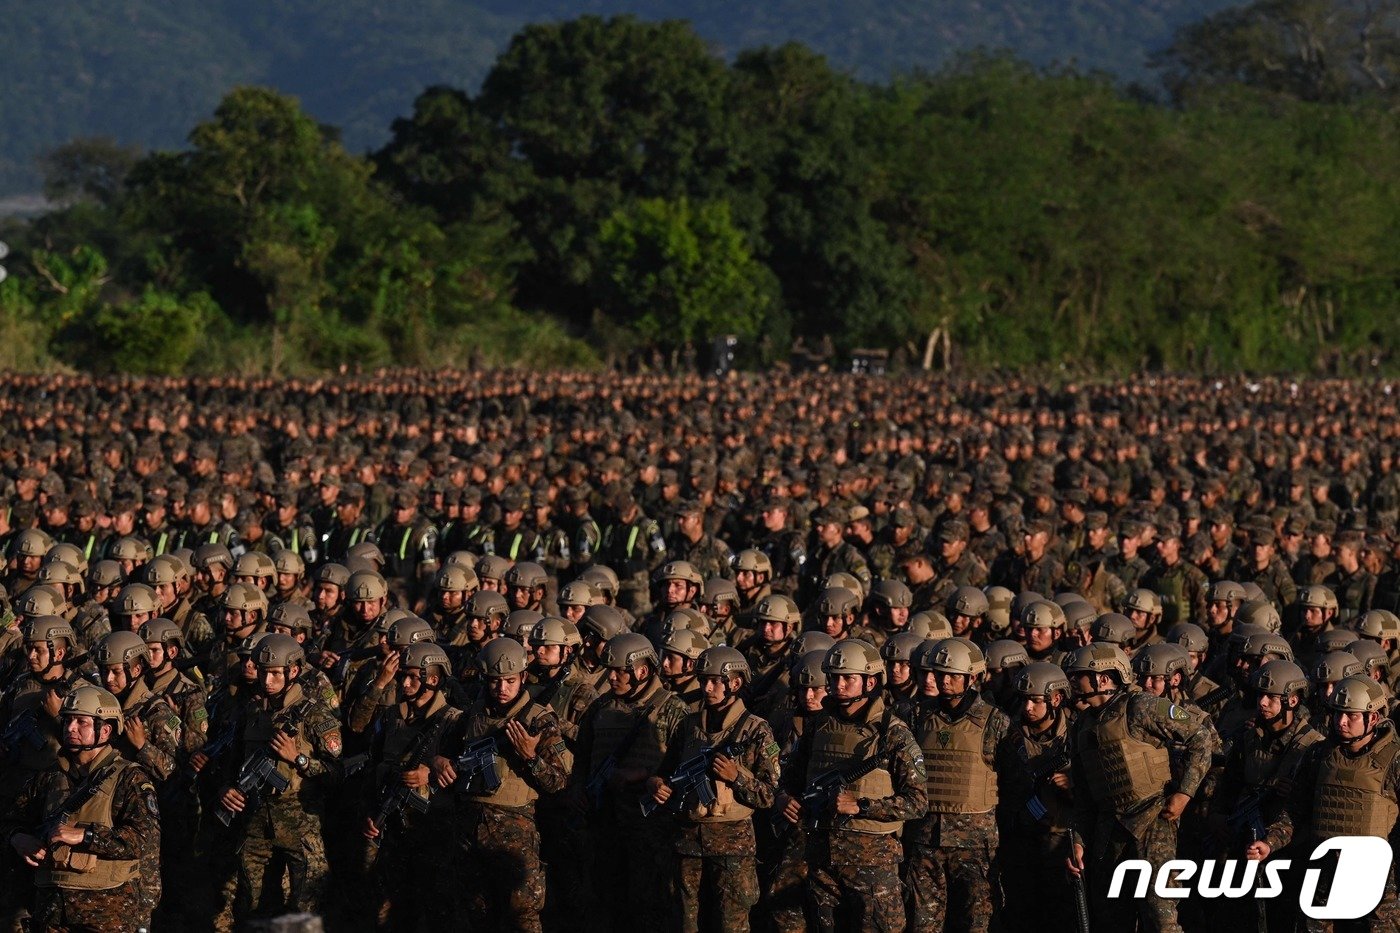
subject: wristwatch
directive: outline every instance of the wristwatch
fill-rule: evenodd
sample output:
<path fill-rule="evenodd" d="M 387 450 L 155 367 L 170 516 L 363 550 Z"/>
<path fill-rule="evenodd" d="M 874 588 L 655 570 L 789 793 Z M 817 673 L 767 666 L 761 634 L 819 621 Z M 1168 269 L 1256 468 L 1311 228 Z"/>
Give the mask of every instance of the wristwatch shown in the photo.
<path fill-rule="evenodd" d="M 294 760 L 294 766 L 299 772 L 303 772 L 309 764 L 309 758 L 303 754 L 298 754 Z"/>

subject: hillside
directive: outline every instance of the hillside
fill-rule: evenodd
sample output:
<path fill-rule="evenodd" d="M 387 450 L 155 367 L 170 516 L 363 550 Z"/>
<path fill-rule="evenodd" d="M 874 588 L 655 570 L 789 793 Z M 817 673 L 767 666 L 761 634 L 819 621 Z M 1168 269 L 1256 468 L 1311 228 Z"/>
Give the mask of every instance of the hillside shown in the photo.
<path fill-rule="evenodd" d="M 416 94 L 432 83 L 475 88 L 511 35 L 526 21 L 572 17 L 586 13 L 633 13 L 645 19 L 686 18 L 725 56 L 753 46 L 799 41 L 828 56 L 833 65 L 876 81 L 913 68 L 934 69 L 956 52 L 977 47 L 1005 48 L 1036 64 L 1068 62 L 1135 80 L 1146 78 L 1145 56 L 1164 45 L 1176 28 L 1227 5 L 1229 0 L 918 0 L 774 0 L 717 4 L 690 0 L 433 0 L 398 5 L 358 0 L 211 0 L 200 5 L 167 0 L 120 0 L 98 4 L 59 0 L 38 4 L 6 0 L 0 3 L 0 196 L 36 189 L 35 155 L 75 136 L 105 135 L 147 147 L 174 147 L 232 86 L 263 83 L 298 96 L 317 119 L 341 128 L 352 151 L 382 144 L 392 117 L 406 113 Z"/>

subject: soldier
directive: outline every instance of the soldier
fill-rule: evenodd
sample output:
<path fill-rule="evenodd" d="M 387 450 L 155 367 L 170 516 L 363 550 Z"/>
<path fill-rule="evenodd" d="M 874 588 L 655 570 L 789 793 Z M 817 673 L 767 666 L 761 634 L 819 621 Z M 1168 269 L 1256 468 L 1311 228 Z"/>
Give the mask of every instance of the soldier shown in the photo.
<path fill-rule="evenodd" d="M 643 818 L 638 803 L 646 781 L 657 771 L 670 739 L 688 712 L 684 704 L 660 684 L 658 657 L 650 642 L 639 634 L 624 632 L 607 640 L 600 662 L 607 671 L 609 691 L 593 703 L 580 726 L 570 790 L 577 808 L 590 814 L 589 823 L 596 863 L 610 867 L 617 897 L 599 900 L 599 928 L 611 930 L 663 929 L 669 921 L 669 879 L 674 877 L 671 834 L 665 824 Z"/>
<path fill-rule="evenodd" d="M 35 583 L 45 555 L 53 543 L 46 533 L 36 528 L 27 528 L 18 532 L 10 542 L 7 555 L 9 560 L 10 568 L 4 582 L 4 586 L 11 599 L 17 598 Z"/>
<path fill-rule="evenodd" d="M 373 530 L 365 513 L 366 499 L 365 487 L 357 483 L 350 483 L 339 488 L 335 503 L 334 519 L 322 533 L 323 546 L 321 550 L 324 559 L 341 562 L 345 560 L 351 548 L 367 540 L 373 540 Z"/>
<path fill-rule="evenodd" d="M 1132 929 L 1134 914 L 1142 930 L 1179 930 L 1175 901 L 1150 891 L 1145 900 L 1108 899 L 1108 885 L 1116 865 L 1125 858 L 1145 859 L 1156 869 L 1176 855 L 1178 821 L 1206 775 L 1212 750 L 1208 725 L 1166 700 L 1153 697 L 1132 687 L 1132 672 L 1126 655 L 1116 646 L 1096 643 L 1077 650 L 1068 661 L 1067 672 L 1083 710 L 1071 726 L 1070 743 L 1075 801 L 1074 827 L 1082 839 L 1088 840 L 1093 924 L 1110 929 Z M 1081 876 L 1085 870 L 1085 844 L 1076 840 L 1066 864 L 1072 875 Z M 1175 771 L 1170 764 L 1169 745 L 1184 749 L 1182 764 Z"/>
<path fill-rule="evenodd" d="M 997 747 L 995 769 L 998 779 L 999 866 L 1005 881 L 1005 929 L 1071 929 L 1074 923 L 1073 906 L 1063 867 L 1072 815 L 1072 799 L 1068 748 L 1069 714 L 1069 681 L 1059 666 L 1039 660 L 1017 670 L 1013 684 L 1018 703 L 1010 728 Z"/>
<path fill-rule="evenodd" d="M 1361 565 L 1361 552 L 1364 546 L 1364 540 L 1359 534 L 1347 533 L 1338 537 L 1336 552 L 1336 572 L 1325 581 L 1336 595 L 1339 604 L 1337 615 L 1338 622 L 1346 624 L 1370 610 L 1376 589 L 1377 578 Z"/>
<path fill-rule="evenodd" d="M 1386 839 L 1394 832 L 1400 805 L 1400 758 L 1393 725 L 1384 717 L 1387 699 L 1382 687 L 1366 677 L 1352 676 L 1339 681 L 1328 702 L 1330 713 L 1328 739 L 1311 745 L 1284 807 L 1268 825 L 1266 837 L 1247 846 L 1246 857 L 1259 861 L 1288 846 L 1305 826 L 1308 830 L 1301 851 L 1312 851 L 1317 844 L 1338 836 L 1374 836 Z M 1400 927 L 1400 911 L 1393 872 L 1386 870 L 1383 895 L 1378 905 L 1356 923 L 1356 929 L 1389 930 Z M 1318 902 L 1325 902 L 1329 891 L 1316 891 Z"/>
<path fill-rule="evenodd" d="M 843 928 L 900 932 L 906 927 L 898 872 L 903 853 L 897 834 L 907 821 L 919 819 L 927 810 L 926 775 L 921 751 L 907 725 L 895 718 L 880 696 L 883 665 L 875 647 L 852 638 L 829 648 L 822 667 L 828 678 L 827 712 L 816 717 L 803 732 L 784 772 L 776 808 L 788 822 L 808 821 L 808 895 L 819 929 Z M 839 792 L 816 799 L 806 792 L 825 788 L 835 774 Z"/>
<path fill-rule="evenodd" d="M 396 704 L 383 716 L 370 755 L 375 764 L 374 797 L 369 801 L 364 833 L 372 846 L 375 918 L 381 928 L 416 930 L 424 923 L 443 927 L 453 918 L 450 873 L 442 870 L 452 853 L 444 823 L 451 818 L 450 795 L 431 793 L 429 763 L 437 756 L 444 732 L 456 722 L 461 712 L 448 704 L 443 687 L 449 675 L 447 656 L 439 646 L 425 640 L 403 649 L 396 673 Z M 416 804 L 406 799 L 409 793 L 419 798 Z M 425 883 L 431 896 L 423 897 Z"/>
<path fill-rule="evenodd" d="M 1182 558 L 1180 530 L 1178 525 L 1167 523 L 1158 528 L 1157 550 L 1159 561 L 1141 578 L 1140 587 L 1157 594 L 1161 603 L 1161 625 L 1168 628 L 1180 622 L 1196 622 L 1206 617 L 1205 599 L 1208 583 L 1204 573 L 1198 567 Z"/>
<path fill-rule="evenodd" d="M 602 528 L 591 513 L 591 506 L 588 489 L 583 486 L 570 486 L 564 493 L 568 514 L 561 523 L 568 534 L 571 545 L 571 566 L 576 575 L 591 566 L 601 546 L 602 540 Z"/>
<path fill-rule="evenodd" d="M 993 865 L 998 843 L 996 816 L 998 777 L 994 769 L 996 749 L 1010 727 L 1008 716 L 980 698 L 979 688 L 986 675 L 987 663 L 980 649 L 968 639 L 953 638 L 939 641 L 919 654 L 919 676 L 933 679 L 938 694 L 917 704 L 911 728 L 922 749 L 927 776 L 928 814 L 906 826 L 904 879 L 911 892 L 910 926 L 917 931 L 941 931 L 952 917 L 958 930 L 987 931 L 1000 894 L 994 884 Z"/>
<path fill-rule="evenodd" d="M 952 590 L 961 587 L 980 588 L 988 583 L 988 568 L 968 549 L 969 531 L 967 524 L 959 519 L 949 519 L 941 524 L 935 536 L 939 553 L 933 568 L 935 579 L 931 592 L 934 604 L 944 601 Z"/>
<path fill-rule="evenodd" d="M 696 933 L 705 926 L 724 931 L 748 931 L 750 909 L 759 901 L 753 812 L 772 806 L 779 776 L 778 748 L 768 723 L 748 711 L 740 695 L 749 677 L 748 662 L 738 650 L 725 646 L 706 649 L 696 669 L 704 691 L 704 707 L 684 718 L 670 738 L 657 775 L 647 782 L 653 800 L 679 815 L 679 828 L 676 834 L 678 913 L 676 927 L 686 933 Z M 688 788 L 674 786 L 666 779 L 683 763 L 704 755 L 709 765 L 701 781 L 713 781 L 713 803 L 701 803 Z M 702 924 L 702 906 L 712 910 L 712 924 Z"/>
<path fill-rule="evenodd" d="M 689 712 L 694 712 L 701 708 L 704 700 L 704 691 L 696 672 L 699 659 L 709 647 L 709 641 L 697 631 L 669 623 L 657 646 L 660 653 L 660 675 L 667 689 L 685 704 Z M 675 613 L 669 620 L 682 613 Z"/>
<path fill-rule="evenodd" d="M 1149 569 L 1149 564 L 1140 554 L 1142 525 L 1136 522 L 1123 522 L 1119 528 L 1117 543 L 1117 552 L 1106 559 L 1104 568 L 1122 583 L 1126 590 L 1140 587 L 1140 582 Z"/>
<path fill-rule="evenodd" d="M 767 554 L 757 549 L 746 549 L 735 554 L 734 567 L 734 581 L 739 595 L 739 612 L 748 614 L 763 599 L 772 593 L 773 564 Z"/>
<path fill-rule="evenodd" d="M 889 638 L 907 631 L 913 602 L 913 592 L 901 581 L 893 579 L 880 579 L 873 584 L 870 595 L 866 603 L 866 623 L 864 627 L 871 641 L 879 647 Z"/>
<path fill-rule="evenodd" d="M 409 484 L 399 488 L 394 495 L 392 512 L 375 530 L 373 540 L 380 545 L 385 557 L 384 575 L 392 590 L 407 604 L 411 604 L 421 589 L 426 587 L 437 568 L 437 531 L 428 520 L 419 513 L 419 490 L 415 485 Z"/>
<path fill-rule="evenodd" d="M 704 505 L 697 501 L 686 501 L 676 511 L 676 532 L 668 539 L 667 548 L 670 559 L 689 562 L 703 578 L 720 576 L 733 577 L 734 554 L 727 543 L 706 531 Z"/>
<path fill-rule="evenodd" d="M 289 877 L 285 908 L 295 912 L 319 912 L 327 873 L 321 825 L 324 799 L 338 773 L 337 763 L 342 749 L 341 725 L 332 712 L 317 701 L 304 696 L 298 681 L 305 663 L 303 649 L 292 637 L 274 633 L 264 636 L 251 656 L 259 674 L 257 688 L 242 710 L 242 730 L 235 754 L 228 756 L 220 804 L 238 823 L 239 865 L 237 890 L 232 919 L 224 913 L 216 921 L 216 929 L 230 929 L 232 920 L 242 921 L 282 900 L 282 877 L 273 866 L 285 864 Z M 257 765 L 274 770 L 287 789 L 277 793 L 265 780 L 249 780 L 248 776 Z"/>
<path fill-rule="evenodd" d="M 543 567 L 531 561 L 523 561 L 513 565 L 504 575 L 505 593 L 511 611 L 529 610 L 543 613 L 548 580 L 548 576 Z"/>
<path fill-rule="evenodd" d="M 880 648 L 881 657 L 885 660 L 886 684 L 886 702 L 900 719 L 907 722 L 913 722 L 914 709 L 919 693 L 919 680 L 913 668 L 914 656 L 925 642 L 924 637 L 910 630 L 891 636 Z"/>
<path fill-rule="evenodd" d="M 765 861 L 773 865 L 766 892 L 768 915 L 777 933 L 804 933 L 808 928 L 805 891 L 807 874 L 806 837 L 802 824 L 789 822 L 775 809 L 766 813 L 773 832 L 760 838 L 774 840 L 773 852 Z M 785 765 L 812 720 L 823 712 L 827 691 L 827 676 L 823 668 L 827 649 L 817 649 L 799 656 L 791 662 L 790 676 L 791 708 L 773 720 L 774 734 L 779 744 L 780 762 Z"/>
<path fill-rule="evenodd" d="M 84 683 L 65 696 L 59 714 L 62 725 L 62 753 L 56 764 L 34 778 L 0 819 L 0 831 L 25 863 L 34 868 L 33 885 L 38 889 L 30 928 L 36 930 L 109 930 L 147 928 L 153 907 L 160 896 L 159 860 L 160 844 L 159 811 L 153 782 L 142 768 L 123 758 L 112 745 L 123 729 L 123 714 L 115 696 L 100 688 Z"/>
<path fill-rule="evenodd" d="M 149 666 L 149 652 L 144 640 L 138 633 L 123 630 L 109 634 L 94 648 L 93 657 L 103 680 L 103 685 L 121 703 L 125 727 L 122 734 L 113 743 L 124 757 L 142 766 L 158 784 L 166 784 L 175 772 L 182 745 L 182 723 L 175 711 L 163 698 L 152 694 L 145 679 Z"/>
<path fill-rule="evenodd" d="M 1050 553 L 1049 544 L 1052 532 L 1051 524 L 1042 519 L 1037 519 L 1026 524 L 1023 537 L 1025 548 L 1024 553 L 1015 557 L 1009 565 L 1003 584 L 1018 592 L 1036 592 L 1050 599 L 1061 587 L 1064 575 L 1063 565 Z"/>
<path fill-rule="evenodd" d="M 1227 756 L 1212 796 L 1211 830 L 1223 857 L 1230 857 L 1242 847 L 1262 838 L 1269 824 L 1273 822 L 1290 795 L 1295 778 L 1312 746 L 1324 737 L 1310 725 L 1305 704 L 1309 681 L 1300 666 L 1282 659 L 1270 661 L 1253 672 L 1249 684 L 1256 694 L 1254 719 Z M 1296 873 L 1286 872 L 1287 886 L 1292 895 L 1279 898 L 1269 904 L 1269 929 L 1290 929 L 1298 919 L 1296 911 L 1298 883 Z M 1225 901 L 1211 908 L 1221 930 L 1258 923 L 1254 903 Z M 1291 850 L 1282 857 L 1307 856 L 1302 852 Z"/>
<path fill-rule="evenodd" d="M 617 596 L 620 606 L 636 616 L 643 616 L 651 609 L 648 594 L 649 573 L 667 559 L 666 545 L 659 524 L 654 520 L 642 514 L 630 493 L 622 492 L 613 497 L 613 507 L 616 520 L 608 524 L 604 532 L 596 560 L 616 568 L 619 574 L 620 584 Z"/>
<path fill-rule="evenodd" d="M 844 540 L 844 530 L 848 517 L 846 509 L 836 506 L 827 506 L 814 516 L 814 532 L 817 543 L 810 556 L 801 566 L 798 604 L 811 604 L 821 593 L 825 580 L 832 574 L 839 572 L 851 574 L 861 584 L 862 592 L 857 598 L 863 598 L 863 593 L 871 587 L 872 577 L 864 556 L 855 547 Z"/>
<path fill-rule="evenodd" d="M 1032 603 L 1024 608 L 1021 615 L 1021 629 L 1024 633 L 1025 645 L 1028 661 L 1046 661 L 1058 665 L 1063 659 L 1065 653 L 1059 646 L 1065 634 L 1065 613 L 1053 602 L 1041 600 Z"/>
<path fill-rule="evenodd" d="M 1134 624 L 1135 632 L 1129 653 L 1134 654 L 1149 646 L 1162 643 L 1163 601 L 1150 589 L 1140 588 L 1131 591 L 1126 595 L 1119 610 Z"/>
<path fill-rule="evenodd" d="M 1252 582 L 1259 586 L 1268 600 L 1272 602 L 1281 610 L 1294 603 L 1297 593 L 1297 587 L 1283 562 L 1276 553 L 1276 536 L 1271 526 L 1252 529 L 1248 560 L 1243 553 L 1231 573 L 1231 577 L 1242 582 Z"/>
<path fill-rule="evenodd" d="M 791 506 L 786 498 L 771 496 L 759 505 L 760 529 L 752 541 L 752 546 L 767 555 L 772 568 L 770 581 L 774 591 L 791 596 L 798 591 L 798 576 L 807 559 L 806 548 L 801 534 L 789 526 Z"/>
<path fill-rule="evenodd" d="M 812 621 L 816 629 L 823 632 L 837 642 L 847 638 L 861 638 L 870 643 L 875 642 L 856 621 L 861 602 L 860 596 L 843 586 L 828 586 L 814 603 L 811 610 Z"/>
<path fill-rule="evenodd" d="M 579 822 L 574 818 L 565 793 L 542 794 L 537 804 L 537 818 L 541 840 L 541 853 L 547 872 L 545 917 L 549 926 L 572 927 L 579 924 L 591 909 L 593 884 L 586 839 Z M 528 642 L 531 652 L 529 691 L 536 703 L 553 711 L 558 719 L 560 731 L 570 752 L 574 752 L 580 724 L 588 708 L 598 696 L 597 690 L 576 664 L 583 643 L 579 631 L 570 620 L 546 616 L 531 631 Z"/>

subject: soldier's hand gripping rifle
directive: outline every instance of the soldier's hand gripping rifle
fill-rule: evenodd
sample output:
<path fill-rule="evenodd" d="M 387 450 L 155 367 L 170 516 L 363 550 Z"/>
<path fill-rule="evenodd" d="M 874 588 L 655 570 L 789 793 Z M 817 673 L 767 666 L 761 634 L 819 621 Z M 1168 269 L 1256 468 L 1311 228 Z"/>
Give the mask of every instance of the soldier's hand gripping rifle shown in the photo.
<path fill-rule="evenodd" d="M 880 757 L 878 753 L 846 767 L 831 769 L 819 775 L 808 785 L 801 798 L 801 806 L 808 832 L 816 830 L 821 820 L 833 811 L 838 796 L 843 789 L 878 768 Z"/>
<path fill-rule="evenodd" d="M 497 746 L 496 739 L 490 735 L 469 743 L 454 763 L 458 776 L 455 786 L 462 791 L 466 791 L 479 780 L 482 794 L 493 794 L 502 784 L 496 770 Z"/>
<path fill-rule="evenodd" d="M 1049 811 L 1040 797 L 1040 792 L 1045 781 L 1053 775 L 1069 768 L 1071 759 L 1067 751 L 1062 751 L 1030 772 L 1033 791 L 1025 803 L 1026 809 L 1036 821 L 1043 821 Z"/>
<path fill-rule="evenodd" d="M 709 773 L 713 760 L 719 756 L 733 757 L 741 751 L 747 742 L 731 741 L 702 749 L 699 753 L 679 765 L 676 771 L 664 780 L 673 790 L 665 804 L 660 804 L 651 796 L 644 797 L 639 801 L 643 816 L 649 817 L 660 807 L 674 814 L 685 812 L 687 800 L 694 799 L 697 806 L 710 806 L 717 801 L 717 793 L 715 784 Z"/>
<path fill-rule="evenodd" d="M 281 774 L 278 767 L 280 761 L 265 743 L 252 751 L 244 761 L 233 786 L 245 799 L 245 811 L 256 808 L 264 792 L 282 793 L 290 789 L 290 780 Z M 277 725 L 277 729 L 289 736 L 295 737 L 305 716 L 310 709 L 311 703 L 302 703 L 281 723 Z M 225 827 L 231 825 L 235 812 L 222 806 L 216 816 Z"/>
<path fill-rule="evenodd" d="M 371 847 L 377 849 L 390 819 L 403 812 L 407 808 L 423 814 L 429 810 L 432 786 L 427 787 L 427 795 L 420 794 L 416 789 L 405 785 L 398 779 L 403 772 L 415 770 L 424 764 L 433 749 L 433 741 L 443 724 L 445 718 L 439 717 L 438 721 L 421 731 L 397 763 L 387 779 L 382 795 L 380 807 L 372 822 L 380 835 L 370 838 Z"/>

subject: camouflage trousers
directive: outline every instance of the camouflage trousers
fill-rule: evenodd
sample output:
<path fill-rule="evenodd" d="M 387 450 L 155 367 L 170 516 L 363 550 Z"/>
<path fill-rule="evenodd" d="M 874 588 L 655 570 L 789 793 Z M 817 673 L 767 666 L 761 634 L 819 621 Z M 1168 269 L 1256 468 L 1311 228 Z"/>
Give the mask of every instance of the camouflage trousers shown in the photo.
<path fill-rule="evenodd" d="M 1090 855 L 1086 861 L 1090 905 L 1094 929 L 1132 930 L 1135 924 L 1142 933 L 1180 933 L 1176 901 L 1156 894 L 1155 872 L 1166 862 L 1177 856 L 1177 823 L 1158 817 L 1159 805 L 1155 802 L 1130 822 L 1131 830 L 1110 813 L 1101 816 L 1095 826 Z M 1148 883 L 1145 898 L 1134 898 L 1126 888 L 1115 900 L 1107 898 L 1116 865 L 1128 859 L 1142 859 L 1152 864 L 1154 883 Z"/>
<path fill-rule="evenodd" d="M 791 829 L 791 834 L 784 843 L 769 881 L 766 899 L 767 912 L 776 933 L 803 933 L 807 928 L 806 914 L 807 900 L 806 892 L 808 872 L 805 831 L 800 825 Z"/>
<path fill-rule="evenodd" d="M 281 912 L 320 913 L 328 872 L 319 818 L 304 811 L 296 801 L 279 797 L 274 804 L 260 806 L 247 817 L 246 831 L 239 852 L 237 891 L 233 914 L 241 922 L 254 915 L 274 915 Z M 283 888 L 283 870 L 287 875 L 288 889 Z"/>
<path fill-rule="evenodd" d="M 539 858 L 540 841 L 532 806 L 515 809 L 462 801 L 458 808 L 456 823 L 461 862 L 457 877 L 462 885 L 463 908 L 470 928 L 538 932 L 541 928 L 540 914 L 545 904 L 545 873 Z"/>
<path fill-rule="evenodd" d="M 816 920 L 816 929 L 823 931 L 860 931 L 864 933 L 902 933 L 906 926 L 903 892 L 899 872 L 902 849 L 895 835 L 863 835 L 858 844 L 861 857 L 832 860 L 828 841 L 824 835 L 808 841 L 808 895 Z"/>
<path fill-rule="evenodd" d="M 675 928 L 686 933 L 697 933 L 702 929 L 729 931 L 748 931 L 750 923 L 750 911 L 758 900 L 758 888 L 755 827 L 752 818 L 729 821 L 703 822 L 681 822 L 674 834 L 676 869 Z"/>
<path fill-rule="evenodd" d="M 913 846 L 904 865 L 904 881 L 910 893 L 910 929 L 919 933 L 941 933 L 946 930 L 970 933 L 987 933 L 997 901 L 997 886 L 994 881 L 993 850 L 986 848 L 961 848 Z"/>
<path fill-rule="evenodd" d="M 150 925 L 150 916 L 142 910 L 142 898 L 135 883 L 129 882 L 116 889 L 104 891 L 81 891 L 47 887 L 39 888 L 33 917 L 29 929 L 49 933 L 66 933 L 70 931 L 86 933 L 125 933 Z"/>

